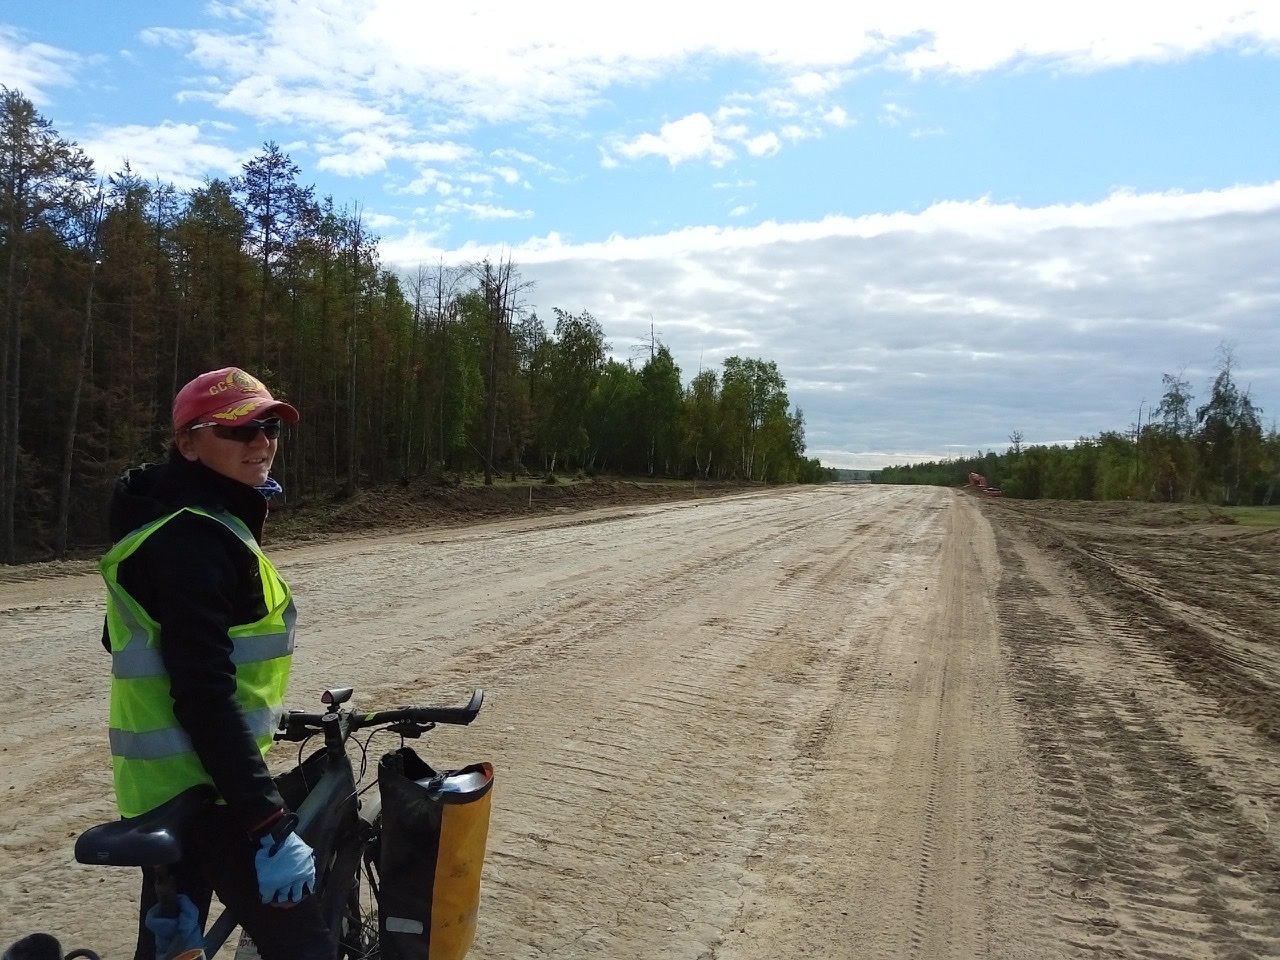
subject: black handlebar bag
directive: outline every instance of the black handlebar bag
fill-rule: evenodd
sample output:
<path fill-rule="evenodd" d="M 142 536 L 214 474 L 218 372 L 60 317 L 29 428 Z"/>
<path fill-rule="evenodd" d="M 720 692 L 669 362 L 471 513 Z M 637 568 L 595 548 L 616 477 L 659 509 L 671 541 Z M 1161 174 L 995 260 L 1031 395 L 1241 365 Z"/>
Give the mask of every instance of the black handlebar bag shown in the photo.
<path fill-rule="evenodd" d="M 435 771 L 406 746 L 381 758 L 377 771 L 382 804 L 382 829 L 378 854 L 380 939 L 383 960 L 462 960 L 474 941 L 478 912 L 481 879 L 490 815 L 493 769 L 490 763 L 481 763 L 450 771 Z"/>

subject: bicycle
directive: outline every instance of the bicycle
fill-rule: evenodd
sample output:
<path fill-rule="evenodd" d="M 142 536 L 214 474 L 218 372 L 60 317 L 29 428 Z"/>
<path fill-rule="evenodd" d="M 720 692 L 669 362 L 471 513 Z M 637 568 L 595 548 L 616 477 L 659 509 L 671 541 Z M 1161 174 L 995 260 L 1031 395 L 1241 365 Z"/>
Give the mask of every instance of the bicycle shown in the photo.
<path fill-rule="evenodd" d="M 367 713 L 341 706 L 353 697 L 352 687 L 326 690 L 320 700 L 327 710 L 322 714 L 292 711 L 282 716 L 275 740 L 300 742 L 298 765 L 277 778 L 283 797 L 299 818 L 297 831 L 314 850 L 317 876 L 315 892 L 338 949 L 337 960 L 369 960 L 380 955 L 378 854 L 382 828 L 381 796 L 368 794 L 374 783 L 357 790 L 367 768 L 368 746 L 374 735 L 385 731 L 399 735 L 402 749 L 406 739 L 417 739 L 440 724 L 469 725 L 483 706 L 484 690 L 474 689 L 469 702 L 463 707 L 407 707 Z M 75 859 L 83 864 L 156 867 L 161 912 L 176 916 L 176 893 L 165 868 L 181 858 L 181 838 L 202 806 L 212 802 L 210 788 L 196 787 L 143 816 L 97 825 L 79 836 L 75 846 Z M 211 959 L 226 944 L 238 923 L 225 909 L 205 934 L 204 956 Z M 371 731 L 360 747 L 359 777 L 347 749 L 348 741 L 363 728 Z M 318 732 L 324 737 L 324 746 L 304 760 L 305 743 Z M 240 958 L 257 954 L 243 936 L 236 954 Z"/>

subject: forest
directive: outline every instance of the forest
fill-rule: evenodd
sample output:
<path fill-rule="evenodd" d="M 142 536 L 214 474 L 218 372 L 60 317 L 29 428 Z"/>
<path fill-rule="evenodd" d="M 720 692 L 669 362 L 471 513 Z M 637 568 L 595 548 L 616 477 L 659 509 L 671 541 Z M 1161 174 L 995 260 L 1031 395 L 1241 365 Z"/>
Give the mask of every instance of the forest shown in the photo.
<path fill-rule="evenodd" d="M 241 366 L 303 411 L 303 422 L 288 431 L 274 470 L 291 499 L 351 496 L 358 488 L 423 475 L 539 476 L 607 473 L 779 483 L 824 481 L 832 475 L 805 452 L 803 412 L 787 398 L 785 379 L 773 360 L 734 356 L 687 379 L 668 347 L 653 337 L 634 360 L 613 357 L 601 322 L 584 309 L 553 308 L 545 321 L 528 302 L 532 286 L 509 259 L 460 265 L 425 264 L 407 273 L 386 268 L 359 205 L 339 205 L 300 182 L 300 168 L 272 141 L 237 174 L 187 191 L 139 177 L 129 166 L 104 175 L 75 143 L 65 140 L 20 91 L 0 86 L 0 298 L 0 563 L 63 557 L 69 548 L 105 542 L 104 502 L 122 469 L 168 456 L 171 400 L 180 386 L 204 370 Z"/>
<path fill-rule="evenodd" d="M 1139 404 L 1137 421 L 1124 431 L 1105 432 L 1094 438 L 1079 438 L 1074 445 L 1025 445 L 1022 431 L 1013 431 L 1006 452 L 980 452 L 974 457 L 885 468 L 876 478 L 882 483 L 965 485 L 971 473 L 982 477 L 988 487 L 1006 496 L 1028 499 L 1120 500 L 1203 503 L 1221 505 L 1272 505 L 1280 479 L 1280 438 L 1274 420 L 1269 430 L 1263 431 L 1262 412 L 1246 389 L 1240 389 L 1235 373 L 1239 365 L 1232 344 L 1220 346 L 1215 376 L 1202 403 L 1197 404 L 1192 386 L 1183 373 L 1162 375 L 1163 396 L 1143 417 L 1143 404 Z"/>

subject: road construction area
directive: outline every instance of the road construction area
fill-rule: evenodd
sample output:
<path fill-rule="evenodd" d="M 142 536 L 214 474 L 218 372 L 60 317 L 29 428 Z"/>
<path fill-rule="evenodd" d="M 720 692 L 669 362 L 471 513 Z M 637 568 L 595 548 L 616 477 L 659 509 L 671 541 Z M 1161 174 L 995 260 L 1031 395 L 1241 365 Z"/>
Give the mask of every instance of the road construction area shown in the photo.
<path fill-rule="evenodd" d="M 296 592 L 300 629 L 289 706 L 311 709 L 326 686 L 353 686 L 362 707 L 463 701 L 474 686 L 487 689 L 486 708 L 471 728 L 441 729 L 414 747 L 438 768 L 489 759 L 498 771 L 474 958 L 791 960 L 795 958 L 1259 958 L 1280 956 L 1280 548 L 1276 536 L 1126 507 L 1013 503 L 941 488 L 837 485 L 511 519 L 439 531 L 421 529 L 269 551 Z M 132 955 L 137 879 L 132 870 L 74 864 L 74 837 L 114 813 L 105 725 L 110 659 L 100 646 L 103 588 L 95 575 L 49 575 L 0 583 L 0 630 L 7 683 L 0 739 L 0 946 L 38 929 L 113 959 Z M 283 744 L 271 756 L 280 770 L 297 754 Z"/>

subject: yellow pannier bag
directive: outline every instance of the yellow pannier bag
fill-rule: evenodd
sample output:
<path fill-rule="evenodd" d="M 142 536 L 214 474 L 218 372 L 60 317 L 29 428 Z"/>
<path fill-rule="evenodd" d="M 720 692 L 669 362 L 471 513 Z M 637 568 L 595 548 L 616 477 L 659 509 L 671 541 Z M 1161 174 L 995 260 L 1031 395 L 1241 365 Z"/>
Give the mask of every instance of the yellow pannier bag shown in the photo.
<path fill-rule="evenodd" d="M 474 942 L 491 805 L 493 769 L 488 762 L 448 771 L 435 771 L 406 746 L 383 757 L 378 766 L 378 780 L 382 804 L 382 828 L 377 860 L 379 879 L 379 923 L 383 960 L 462 960 Z"/>

